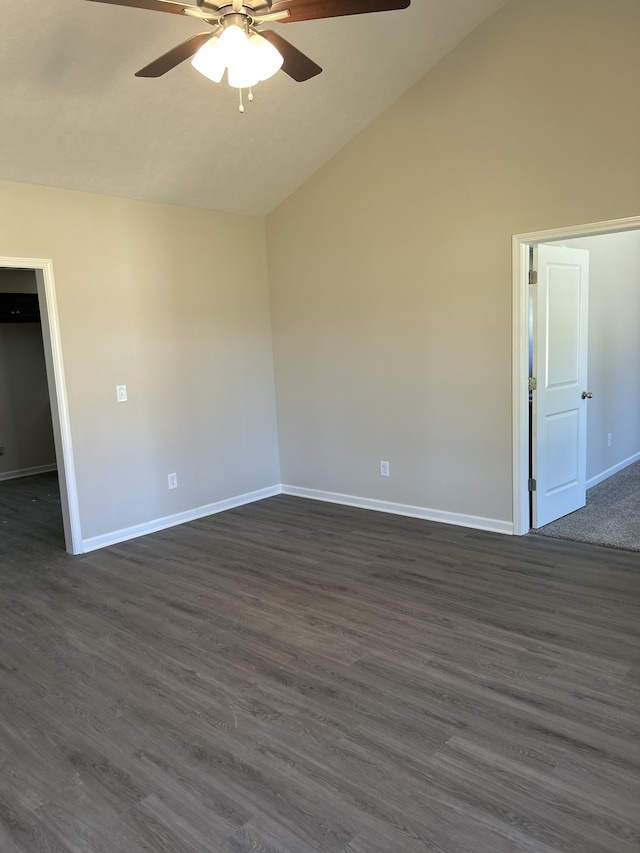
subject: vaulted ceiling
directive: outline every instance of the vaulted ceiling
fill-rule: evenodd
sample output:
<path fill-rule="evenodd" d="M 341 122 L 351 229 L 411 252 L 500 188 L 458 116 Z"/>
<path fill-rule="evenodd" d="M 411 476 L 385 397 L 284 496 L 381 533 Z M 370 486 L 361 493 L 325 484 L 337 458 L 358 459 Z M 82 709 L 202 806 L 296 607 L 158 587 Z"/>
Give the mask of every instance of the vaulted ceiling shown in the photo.
<path fill-rule="evenodd" d="M 322 75 L 299 84 L 281 72 L 255 89 L 255 101 L 239 114 L 237 90 L 206 80 L 186 62 L 157 79 L 135 78 L 135 71 L 206 26 L 195 20 L 156 12 L 75 0 L 3 2 L 0 59 L 0 178 L 125 197 L 189 205 L 222 211 L 263 215 L 274 208 L 490 15 L 505 4 L 506 0 L 414 0 L 407 10 L 271 26 L 324 68 Z"/>

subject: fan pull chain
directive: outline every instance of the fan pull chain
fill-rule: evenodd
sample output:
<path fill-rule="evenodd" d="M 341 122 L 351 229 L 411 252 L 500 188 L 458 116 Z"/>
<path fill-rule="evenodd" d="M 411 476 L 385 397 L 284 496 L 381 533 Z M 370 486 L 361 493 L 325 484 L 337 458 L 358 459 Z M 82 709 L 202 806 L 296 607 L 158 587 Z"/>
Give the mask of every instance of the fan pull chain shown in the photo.
<path fill-rule="evenodd" d="M 239 101 L 240 99 L 239 108 L 239 112 L 244 114 L 245 109 L 243 101 L 242 90 L 243 89 L 239 88 Z M 253 102 L 254 98 L 252 87 L 249 87 L 248 92 L 247 99 L 249 102 Z"/>

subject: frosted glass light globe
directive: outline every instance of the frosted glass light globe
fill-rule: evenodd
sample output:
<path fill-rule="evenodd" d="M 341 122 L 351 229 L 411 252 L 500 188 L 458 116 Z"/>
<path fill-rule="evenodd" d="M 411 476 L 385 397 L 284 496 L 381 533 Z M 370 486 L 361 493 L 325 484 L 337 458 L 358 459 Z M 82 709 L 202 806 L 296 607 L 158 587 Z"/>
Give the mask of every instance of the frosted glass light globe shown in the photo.
<path fill-rule="evenodd" d="M 221 82 L 226 66 L 219 47 L 219 38 L 213 37 L 210 41 L 206 42 L 196 53 L 191 61 L 192 66 L 207 78 L 217 83 Z"/>

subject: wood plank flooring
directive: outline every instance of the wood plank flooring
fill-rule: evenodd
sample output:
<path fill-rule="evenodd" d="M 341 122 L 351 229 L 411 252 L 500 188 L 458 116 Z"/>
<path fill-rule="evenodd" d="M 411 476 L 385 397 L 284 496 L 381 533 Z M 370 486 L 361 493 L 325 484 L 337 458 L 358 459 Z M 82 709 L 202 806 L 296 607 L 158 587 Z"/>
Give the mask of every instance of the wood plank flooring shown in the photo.
<path fill-rule="evenodd" d="M 640 849 L 640 559 L 638 554 L 536 537 L 514 538 L 281 496 L 77 558 L 65 555 L 53 478 L 44 476 L 18 484 L 0 483 L 0 852 L 5 853 L 206 853 L 638 853 Z"/>

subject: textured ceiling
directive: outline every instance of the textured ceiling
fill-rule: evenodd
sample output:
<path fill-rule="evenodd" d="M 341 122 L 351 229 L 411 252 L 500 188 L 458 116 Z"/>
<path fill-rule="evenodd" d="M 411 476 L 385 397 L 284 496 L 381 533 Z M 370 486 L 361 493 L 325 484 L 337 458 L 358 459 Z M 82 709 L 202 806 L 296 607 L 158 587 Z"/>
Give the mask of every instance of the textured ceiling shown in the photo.
<path fill-rule="evenodd" d="M 256 87 L 254 102 L 240 115 L 237 91 L 205 79 L 186 62 L 157 80 L 136 78 L 134 72 L 191 35 L 207 28 L 197 21 L 173 15 L 74 0 L 1 0 L 2 32 L 0 39 L 0 179 L 54 186 L 125 197 L 189 205 L 222 211 L 263 215 L 275 207 L 424 74 L 471 31 L 503 5 L 507 0 L 415 0 L 407 10 L 271 26 L 323 67 L 322 75 L 298 84 L 282 73 Z"/>

